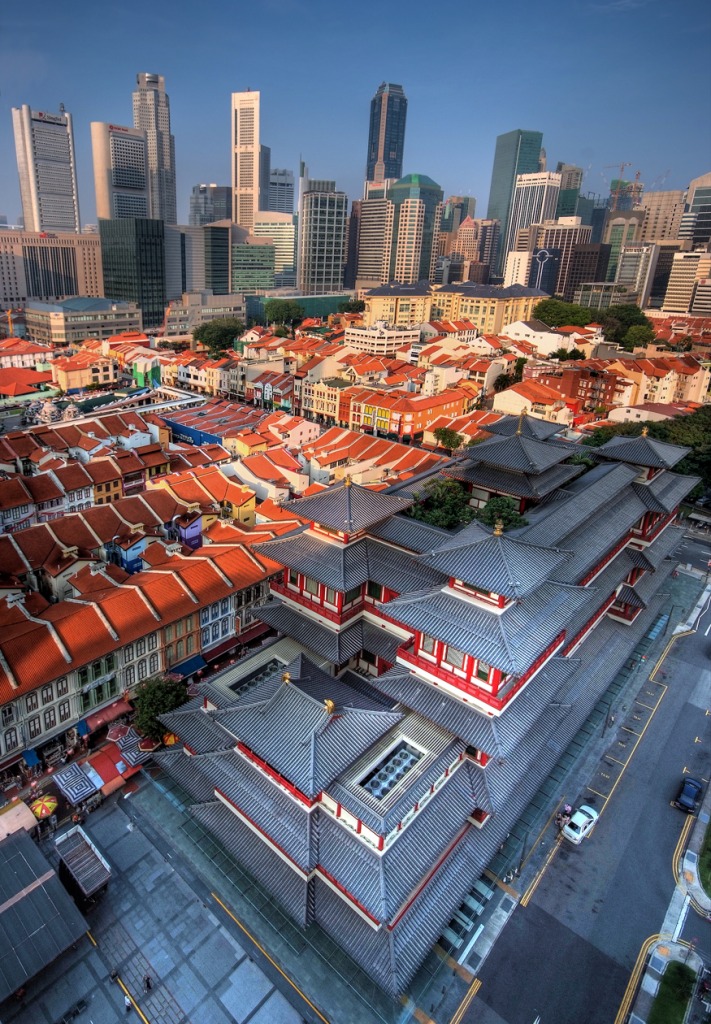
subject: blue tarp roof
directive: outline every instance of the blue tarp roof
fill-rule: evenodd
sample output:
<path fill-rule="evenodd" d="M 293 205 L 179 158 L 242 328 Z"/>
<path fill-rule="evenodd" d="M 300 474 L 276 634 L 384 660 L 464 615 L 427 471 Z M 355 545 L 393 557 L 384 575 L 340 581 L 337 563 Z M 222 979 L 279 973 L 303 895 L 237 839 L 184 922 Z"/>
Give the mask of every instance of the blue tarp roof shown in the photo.
<path fill-rule="evenodd" d="M 177 666 L 172 666 L 169 673 L 180 675 L 184 677 L 188 676 L 200 670 L 205 668 L 207 663 L 201 655 L 197 655 Z"/>

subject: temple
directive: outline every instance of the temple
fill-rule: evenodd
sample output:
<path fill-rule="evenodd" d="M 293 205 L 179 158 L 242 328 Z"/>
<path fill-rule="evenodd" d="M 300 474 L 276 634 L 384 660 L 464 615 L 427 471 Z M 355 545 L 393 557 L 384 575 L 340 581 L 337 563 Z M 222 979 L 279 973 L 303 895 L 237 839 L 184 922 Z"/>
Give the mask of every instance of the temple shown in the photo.
<path fill-rule="evenodd" d="M 408 517 L 413 489 L 370 490 L 349 481 L 287 504 L 307 525 L 256 547 L 285 568 L 257 616 L 292 643 L 292 660 L 228 686 L 201 684 L 197 698 L 162 720 L 181 742 L 158 756 L 159 764 L 190 794 L 193 814 L 301 926 L 320 925 L 388 994 L 401 994 L 522 812 L 665 603 L 664 588 L 682 532 L 673 524 L 678 504 L 697 481 L 672 471 L 687 450 L 646 437 L 618 437 L 597 449 L 582 449 L 557 437 L 558 426 L 525 417 L 504 419 L 486 428 L 493 433 L 445 471 L 466 486 L 476 507 L 496 496 L 512 497 L 523 519 L 511 530 L 474 523 L 452 533 Z"/>

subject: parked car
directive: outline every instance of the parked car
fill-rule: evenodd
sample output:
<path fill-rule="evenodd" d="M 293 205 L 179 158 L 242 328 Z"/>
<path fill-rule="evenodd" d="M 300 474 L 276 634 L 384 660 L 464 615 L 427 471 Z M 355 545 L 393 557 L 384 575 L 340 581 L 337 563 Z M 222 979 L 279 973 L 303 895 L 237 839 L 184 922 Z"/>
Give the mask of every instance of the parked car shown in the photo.
<path fill-rule="evenodd" d="M 686 774 L 681 780 L 676 798 L 672 802 L 672 806 L 688 813 L 694 813 L 700 802 L 702 790 L 702 785 L 701 781 Z"/>
<path fill-rule="evenodd" d="M 562 828 L 561 833 L 565 839 L 574 844 L 579 845 L 583 839 L 590 835 L 599 817 L 599 813 L 593 808 L 587 805 L 582 805 L 574 811 L 569 820 Z"/>

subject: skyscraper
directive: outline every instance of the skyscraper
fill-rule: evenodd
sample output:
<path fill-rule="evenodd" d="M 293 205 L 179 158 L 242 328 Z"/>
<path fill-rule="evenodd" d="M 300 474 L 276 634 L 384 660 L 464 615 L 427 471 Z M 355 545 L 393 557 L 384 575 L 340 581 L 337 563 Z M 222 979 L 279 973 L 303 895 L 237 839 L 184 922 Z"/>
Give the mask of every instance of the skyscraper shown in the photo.
<path fill-rule="evenodd" d="M 390 269 L 390 280 L 406 284 L 433 279 L 438 249 L 438 239 L 442 213 L 443 191 L 437 183 L 425 175 L 411 174 L 394 183 L 388 191 L 388 198 L 394 205 L 393 230 Z"/>
<path fill-rule="evenodd" d="M 260 91 L 232 92 L 232 114 L 231 129 L 232 151 L 232 188 L 233 196 L 232 209 L 234 222 L 250 231 L 253 227 L 255 215 L 259 210 L 267 208 L 270 171 L 270 149 L 260 144 Z"/>
<path fill-rule="evenodd" d="M 655 241 L 665 239 L 678 239 L 681 220 L 684 212 L 685 192 L 681 190 L 673 191 L 652 191 L 644 193 L 640 201 L 640 205 L 645 211 L 645 219 L 642 230 L 641 241 Z"/>
<path fill-rule="evenodd" d="M 275 250 L 274 273 L 274 287 L 296 287 L 296 258 L 295 254 L 296 242 L 296 228 L 294 215 L 275 211 L 261 211 L 256 215 L 253 231 L 254 238 L 271 239 Z"/>
<path fill-rule="evenodd" d="M 348 209 L 348 196 L 342 192 L 307 191 L 303 196 L 302 209 L 299 226 L 298 287 L 303 294 L 325 294 L 341 290 L 346 252 L 346 224 Z"/>
<path fill-rule="evenodd" d="M 61 104 L 59 114 L 34 111 L 26 104 L 12 111 L 18 170 L 25 231 L 48 232 L 80 232 L 80 221 L 73 134 L 71 116 Z"/>
<path fill-rule="evenodd" d="M 711 171 L 695 179 L 690 183 L 687 194 L 685 212 L 682 218 L 679 237 L 691 240 L 693 246 L 706 245 L 711 239 Z"/>
<path fill-rule="evenodd" d="M 407 107 L 407 99 L 401 85 L 383 82 L 378 88 L 371 102 L 366 171 L 366 181 L 378 181 L 388 178 L 398 179 L 402 177 L 403 158 Z"/>
<path fill-rule="evenodd" d="M 560 191 L 555 215 L 556 218 L 574 216 L 577 212 L 577 205 L 583 178 L 583 169 L 574 165 L 558 162 L 555 171 L 561 175 Z"/>
<path fill-rule="evenodd" d="M 517 175 L 510 208 L 507 233 L 505 237 L 504 250 L 506 254 L 517 248 L 516 242 L 517 232 L 534 224 L 553 219 L 557 205 L 560 189 L 561 175 L 553 172 L 543 172 Z"/>
<path fill-rule="evenodd" d="M 626 245 L 639 242 L 645 217 L 645 210 L 639 209 L 623 211 L 610 212 L 605 222 L 602 241 L 611 247 L 607 273 L 607 281 L 614 281 L 621 248 Z"/>
<path fill-rule="evenodd" d="M 287 169 L 275 168 L 270 170 L 268 198 L 268 211 L 293 214 L 294 210 L 295 187 L 293 171 Z"/>
<path fill-rule="evenodd" d="M 145 130 L 93 121 L 90 126 L 91 134 L 96 203 L 96 215 L 98 219 L 148 218 L 150 209 L 149 172 L 148 148 Z"/>
<path fill-rule="evenodd" d="M 190 198 L 189 215 L 189 224 L 193 226 L 200 226 L 222 220 L 232 220 L 232 190 L 230 186 L 221 186 L 214 184 L 200 184 L 193 187 Z"/>
<path fill-rule="evenodd" d="M 487 213 L 487 219 L 497 219 L 500 223 L 500 238 L 507 239 L 510 209 L 517 176 L 524 174 L 533 174 L 539 172 L 542 143 L 543 136 L 541 132 L 517 129 L 497 137 Z M 498 273 L 503 262 L 506 246 L 502 245 L 493 268 Z"/>
<path fill-rule="evenodd" d="M 145 131 L 147 142 L 150 203 L 150 217 L 171 224 L 177 223 L 175 156 L 174 138 L 170 130 L 170 113 L 169 98 L 165 90 L 164 76 L 150 73 L 138 73 L 137 78 L 137 88 L 133 94 L 133 107 L 134 127 Z"/>
<path fill-rule="evenodd" d="M 166 304 L 164 225 L 161 220 L 137 218 L 133 219 L 99 220 L 99 226 L 105 294 L 109 298 L 135 302 L 141 307 L 144 329 L 158 327 L 163 321 Z"/>

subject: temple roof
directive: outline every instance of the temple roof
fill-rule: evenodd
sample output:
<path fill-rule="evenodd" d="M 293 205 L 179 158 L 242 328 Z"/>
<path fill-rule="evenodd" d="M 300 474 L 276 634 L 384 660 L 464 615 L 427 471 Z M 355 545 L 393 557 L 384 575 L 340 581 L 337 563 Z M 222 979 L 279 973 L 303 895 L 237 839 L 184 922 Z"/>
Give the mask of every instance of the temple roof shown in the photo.
<path fill-rule="evenodd" d="M 522 413 L 520 416 L 506 415 L 493 423 L 487 424 L 486 429 L 489 433 L 505 436 L 509 436 L 518 434 L 527 437 L 544 440 L 558 433 L 564 428 L 561 424 L 548 421 Z"/>
<path fill-rule="evenodd" d="M 566 553 L 553 549 L 535 546 L 506 536 L 488 535 L 485 539 L 464 537 L 459 545 L 448 544 L 426 555 L 420 556 L 420 561 L 451 577 L 478 588 L 508 597 L 521 597 L 530 593 L 546 580 L 557 567 L 569 557 Z"/>
<path fill-rule="evenodd" d="M 400 638 L 360 618 L 340 630 L 330 628 L 306 614 L 302 614 L 281 601 L 274 601 L 254 609 L 254 616 L 288 636 L 308 650 L 337 665 L 342 665 L 362 650 L 367 650 L 374 654 L 378 654 L 391 664 L 395 661 L 396 651 L 402 642 Z"/>
<path fill-rule="evenodd" d="M 426 592 L 399 597 L 383 606 L 387 613 L 412 629 L 442 641 L 508 673 L 522 675 L 561 631 L 582 604 L 590 601 L 591 590 L 567 585 L 545 583 L 526 597 L 518 600 L 503 611 L 489 610 L 447 590 Z"/>
<path fill-rule="evenodd" d="M 596 454 L 618 461 L 627 462 L 637 466 L 642 466 L 654 468 L 670 468 L 674 466 L 690 452 L 690 448 L 675 445 L 660 441 L 643 433 L 636 437 L 622 436 L 618 435 L 612 438 L 606 443 L 596 449 Z"/>
<path fill-rule="evenodd" d="M 540 499 L 568 483 L 583 472 L 583 467 L 579 465 L 555 465 L 546 471 L 539 473 L 525 473 L 517 471 L 507 471 L 483 463 L 473 464 L 463 462 L 443 470 L 444 475 L 473 485 L 482 489 L 510 495 Z"/>
<path fill-rule="evenodd" d="M 562 444 L 547 443 L 538 439 L 514 433 L 510 436 L 494 436 L 468 450 L 466 454 L 467 459 L 476 464 L 480 463 L 500 469 L 516 472 L 537 474 L 542 473 L 575 453 L 575 447 Z"/>
<path fill-rule="evenodd" d="M 309 521 L 346 533 L 354 533 L 366 529 L 393 514 L 404 510 L 413 504 L 412 499 L 403 498 L 380 491 L 373 490 L 354 483 L 347 477 L 343 483 L 329 488 L 313 496 L 296 499 L 285 503 L 282 507 Z"/>
<path fill-rule="evenodd" d="M 682 475 L 668 472 L 656 475 L 648 484 L 633 483 L 633 488 L 638 496 L 650 511 L 668 513 L 674 510 L 700 480 L 700 478 Z"/>

